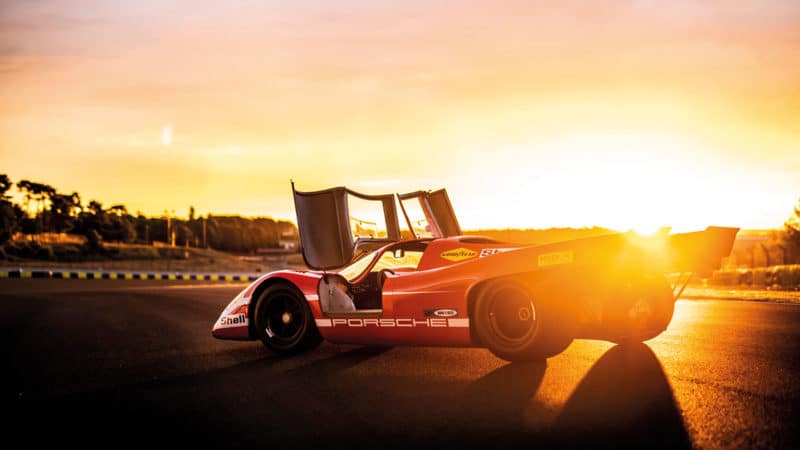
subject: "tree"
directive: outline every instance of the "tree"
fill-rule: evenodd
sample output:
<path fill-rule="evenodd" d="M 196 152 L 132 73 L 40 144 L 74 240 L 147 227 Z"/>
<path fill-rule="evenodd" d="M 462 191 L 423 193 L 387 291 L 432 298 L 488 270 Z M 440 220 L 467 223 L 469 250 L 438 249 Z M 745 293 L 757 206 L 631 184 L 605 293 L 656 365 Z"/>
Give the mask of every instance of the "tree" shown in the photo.
<path fill-rule="evenodd" d="M 101 203 L 100 203 L 92 199 L 86 209 L 82 210 L 78 215 L 75 225 L 72 231 L 75 233 L 83 235 L 88 239 L 93 238 L 89 235 L 93 231 L 102 238 L 101 234 L 106 220 L 106 215 Z"/>
<path fill-rule="evenodd" d="M 10 179 L 7 174 L 0 174 L 0 201 L 8 201 L 8 196 L 7 198 L 6 194 L 13 185 L 13 183 Z"/>
<path fill-rule="evenodd" d="M 18 188 L 25 196 L 26 200 L 26 204 L 25 208 L 29 215 L 31 214 L 31 200 L 35 200 L 38 205 L 33 212 L 33 218 L 37 219 L 36 230 L 47 231 L 48 227 L 47 218 L 48 214 L 45 213 L 46 207 L 51 201 L 52 197 L 56 194 L 56 190 L 52 186 L 42 183 L 34 182 L 27 180 L 22 180 L 17 183 Z"/>
<path fill-rule="evenodd" d="M 26 180 L 22 180 L 17 182 L 17 186 L 18 190 L 22 193 L 25 198 L 25 204 L 24 208 L 26 212 L 30 213 L 30 203 L 33 198 L 33 191 L 31 187 L 32 182 Z"/>
<path fill-rule="evenodd" d="M 95 200 L 91 200 L 89 203 L 88 208 L 90 212 L 91 213 L 96 216 L 103 216 L 105 215 L 105 211 L 103 208 L 102 203 L 99 202 Z"/>
<path fill-rule="evenodd" d="M 80 206 L 76 202 L 81 200 L 77 193 L 69 194 L 65 194 L 55 193 L 51 198 L 49 211 L 51 224 L 54 231 L 59 233 L 71 231 L 74 225 L 74 219 L 77 217 Z"/>
<path fill-rule="evenodd" d="M 794 215 L 787 220 L 784 225 L 785 231 L 784 241 L 790 254 L 790 260 L 796 262 L 800 262 L 800 199 L 794 209 Z"/>
<path fill-rule="evenodd" d="M 9 202 L 1 201 L 0 204 L 0 244 L 3 244 L 9 241 L 18 230 L 24 213 L 20 207 Z"/>
<path fill-rule="evenodd" d="M 20 220 L 23 215 L 21 208 L 11 202 L 6 194 L 14 184 L 6 174 L 0 174 L 0 245 L 10 240 L 19 227 Z"/>
<path fill-rule="evenodd" d="M 124 242 L 129 243 L 135 241 L 137 236 L 135 218 L 128 213 L 126 206 L 118 204 L 106 209 L 104 219 L 101 224 L 101 233 L 104 239 L 108 241 Z"/>
<path fill-rule="evenodd" d="M 99 253 L 104 250 L 102 236 L 96 230 L 92 229 L 86 235 L 87 240 L 86 245 L 87 250 L 91 253 Z"/>

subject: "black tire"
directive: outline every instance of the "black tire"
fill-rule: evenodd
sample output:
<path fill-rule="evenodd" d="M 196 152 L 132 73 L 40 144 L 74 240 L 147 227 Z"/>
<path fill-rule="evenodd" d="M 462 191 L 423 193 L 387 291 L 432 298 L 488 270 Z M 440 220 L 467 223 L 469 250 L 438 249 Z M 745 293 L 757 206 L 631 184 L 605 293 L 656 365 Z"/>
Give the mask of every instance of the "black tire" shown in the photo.
<path fill-rule="evenodd" d="M 266 347 L 280 354 L 291 355 L 312 349 L 318 346 L 322 340 L 315 323 L 310 309 L 304 297 L 294 286 L 284 283 L 279 283 L 268 287 L 259 295 L 253 311 L 256 334 Z"/>
<path fill-rule="evenodd" d="M 568 347 L 573 338 L 573 328 L 570 320 L 554 299 L 549 288 L 543 285 L 537 294 L 527 285 L 511 280 L 494 281 L 479 292 L 474 304 L 472 321 L 478 338 L 496 356 L 509 361 L 521 361 L 540 360 L 556 355 Z"/>
<path fill-rule="evenodd" d="M 674 301 L 672 288 L 663 275 L 640 275 L 625 286 L 624 291 L 620 296 L 627 299 L 623 304 L 627 309 L 624 313 L 627 317 L 626 329 L 624 334 L 611 340 L 617 343 L 631 343 L 647 341 L 661 334 L 667 327 L 671 321 L 674 311 Z"/>

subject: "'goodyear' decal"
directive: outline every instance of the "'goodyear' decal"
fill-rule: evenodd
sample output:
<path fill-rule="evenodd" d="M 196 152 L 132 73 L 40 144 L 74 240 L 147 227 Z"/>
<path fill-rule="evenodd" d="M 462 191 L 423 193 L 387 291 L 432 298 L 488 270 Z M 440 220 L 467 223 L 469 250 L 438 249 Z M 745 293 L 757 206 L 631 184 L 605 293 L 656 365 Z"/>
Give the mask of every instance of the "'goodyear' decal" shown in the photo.
<path fill-rule="evenodd" d="M 538 266 L 541 267 L 549 266 L 566 264 L 570 264 L 574 262 L 574 254 L 572 250 L 564 251 L 548 253 L 542 254 L 538 256 Z"/>
<path fill-rule="evenodd" d="M 441 258 L 456 262 L 475 257 L 478 253 L 472 250 L 464 248 L 458 248 L 456 249 L 448 250 L 441 253 L 440 256 Z"/>

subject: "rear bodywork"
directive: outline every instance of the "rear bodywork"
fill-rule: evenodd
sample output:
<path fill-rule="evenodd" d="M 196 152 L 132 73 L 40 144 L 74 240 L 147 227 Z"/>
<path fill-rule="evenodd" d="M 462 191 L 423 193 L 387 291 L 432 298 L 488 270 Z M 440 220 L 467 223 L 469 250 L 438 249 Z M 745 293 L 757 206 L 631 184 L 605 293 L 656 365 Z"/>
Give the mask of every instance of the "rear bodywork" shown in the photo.
<path fill-rule="evenodd" d="M 252 321 L 252 306 L 261 292 L 273 283 L 286 283 L 294 287 L 307 301 L 321 336 L 330 342 L 363 344 L 470 346 L 483 345 L 474 334 L 471 312 L 475 296 L 487 283 L 507 279 L 520 280 L 534 287 L 540 282 L 558 280 L 566 292 L 579 285 L 581 295 L 565 297 L 563 306 L 576 325 L 575 337 L 616 340 L 624 336 L 624 323 L 633 312 L 636 280 L 655 274 L 661 277 L 668 273 L 708 273 L 719 265 L 721 258 L 729 254 L 738 228 L 711 227 L 698 232 L 647 238 L 628 233 L 618 233 L 542 245 L 519 245 L 477 236 L 463 236 L 446 191 L 416 192 L 394 196 L 365 196 L 343 188 L 307 193 L 296 192 L 293 187 L 303 254 L 310 271 L 278 271 L 263 276 L 244 289 L 225 309 L 213 328 L 214 337 L 226 339 L 256 339 Z M 384 208 L 387 233 L 379 237 L 364 239 L 353 235 L 349 221 L 347 195 L 355 195 L 379 202 Z M 428 224 L 419 228 L 409 217 L 403 204 L 409 201 L 418 202 Z M 412 266 L 394 266 L 393 270 L 378 270 L 396 255 L 419 255 Z M 688 276 L 674 282 L 672 297 L 676 300 Z M 400 233 L 400 214 L 409 227 L 406 234 Z M 356 304 L 345 308 L 337 305 L 349 298 Z M 424 230 L 431 235 L 423 238 L 414 230 Z M 361 271 L 355 274 L 348 272 L 354 266 Z"/>

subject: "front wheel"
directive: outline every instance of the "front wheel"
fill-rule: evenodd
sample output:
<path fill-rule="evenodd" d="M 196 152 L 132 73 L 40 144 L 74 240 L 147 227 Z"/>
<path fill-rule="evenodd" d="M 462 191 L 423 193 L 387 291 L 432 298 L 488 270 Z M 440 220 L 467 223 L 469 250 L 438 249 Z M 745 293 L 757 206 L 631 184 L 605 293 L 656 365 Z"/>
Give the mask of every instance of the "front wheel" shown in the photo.
<path fill-rule="evenodd" d="M 516 281 L 506 280 L 494 282 L 481 291 L 476 299 L 473 313 L 476 335 L 498 357 L 511 361 L 540 360 L 556 355 L 568 347 L 573 338 L 568 325 L 568 319 L 562 314 L 552 298 L 533 295 L 529 287 Z"/>
<path fill-rule="evenodd" d="M 314 322 L 312 313 L 305 299 L 295 287 L 282 283 L 270 286 L 260 294 L 254 308 L 255 325 L 258 336 L 266 347 L 278 353 L 287 355 L 296 354 L 317 347 L 322 340 Z"/>

